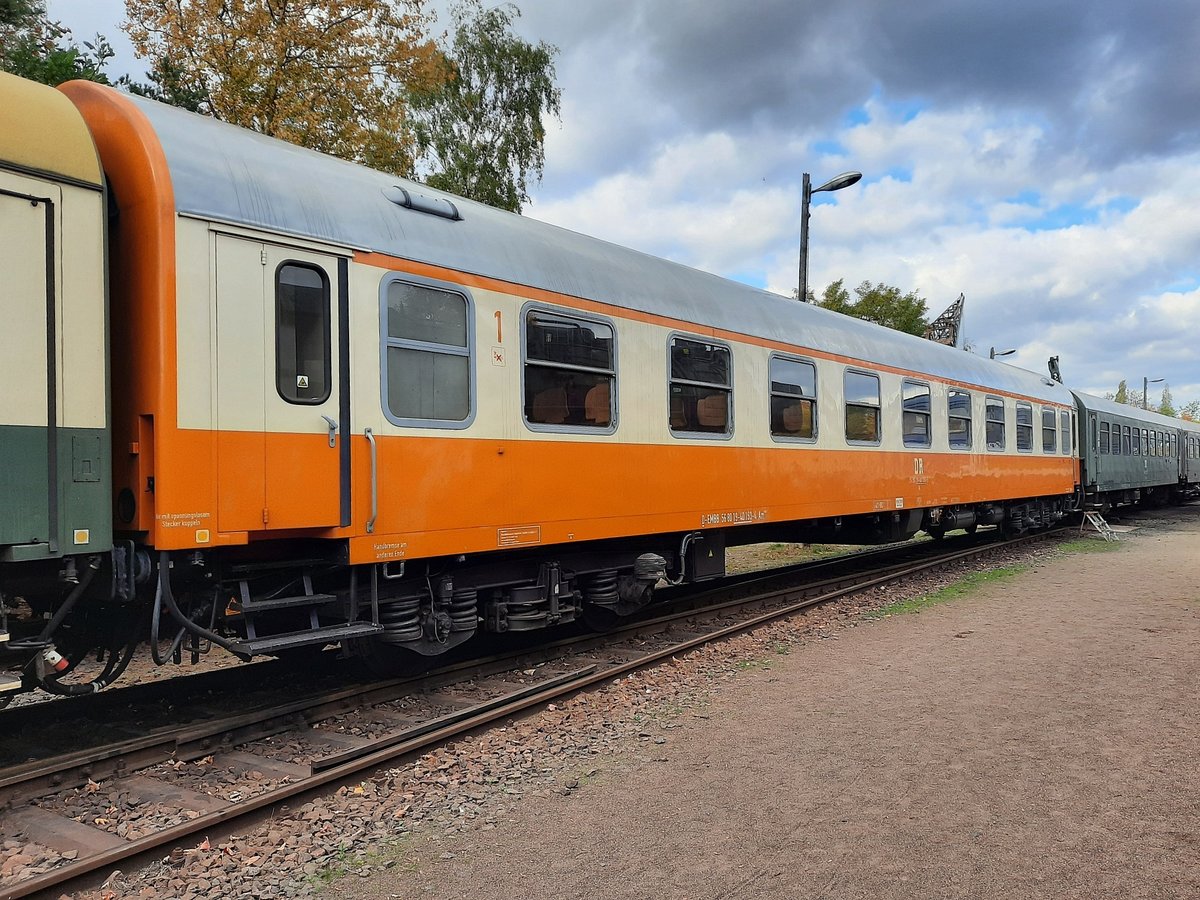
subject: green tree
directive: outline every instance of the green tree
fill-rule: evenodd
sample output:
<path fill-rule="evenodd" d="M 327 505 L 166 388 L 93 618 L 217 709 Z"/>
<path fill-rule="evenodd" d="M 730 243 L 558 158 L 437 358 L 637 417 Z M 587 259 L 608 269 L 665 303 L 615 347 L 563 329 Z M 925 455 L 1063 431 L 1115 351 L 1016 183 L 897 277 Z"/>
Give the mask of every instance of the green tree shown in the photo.
<path fill-rule="evenodd" d="M 923 335 L 928 327 L 926 302 L 915 290 L 903 294 L 899 288 L 881 283 L 873 285 L 868 281 L 863 282 L 854 290 L 856 299 L 852 300 L 844 285 L 844 280 L 839 279 L 826 287 L 816 304 L 824 308 L 918 336 Z"/>
<path fill-rule="evenodd" d="M 1179 412 L 1179 417 L 1194 422 L 1200 420 L 1200 399 L 1190 401 L 1181 408 Z"/>
<path fill-rule="evenodd" d="M 560 115 L 560 91 L 555 85 L 554 57 L 558 48 L 544 42 L 532 44 L 517 37 L 510 28 L 521 11 L 511 3 L 485 9 L 478 0 L 466 0 L 455 7 L 453 37 L 444 55 L 451 72 L 449 79 L 430 88 L 410 91 L 414 130 L 428 185 L 518 213 L 528 200 L 529 178 L 540 179 L 544 165 L 545 117 Z"/>
<path fill-rule="evenodd" d="M 415 142 L 408 118 L 407 91 L 435 89 L 448 75 L 441 52 L 427 34 L 429 20 L 422 0 L 126 0 L 127 30 L 137 53 L 152 64 L 150 92 L 243 127 L 400 175 L 413 173 Z"/>
<path fill-rule="evenodd" d="M 1171 393 L 1168 385 L 1164 385 L 1159 406 L 1157 411 L 1163 415 L 1171 417 L 1176 417 L 1176 411 Z"/>
<path fill-rule="evenodd" d="M 1127 385 L 1125 380 L 1121 380 L 1119 384 L 1116 392 L 1113 398 L 1117 403 L 1125 404 L 1129 403 L 1129 395 Z"/>
<path fill-rule="evenodd" d="M 104 69 L 113 52 L 109 42 L 100 34 L 91 41 L 76 43 L 71 31 L 60 23 L 49 19 L 45 0 L 0 0 L 0 69 L 44 84 L 57 85 L 68 80 L 81 79 L 110 83 Z"/>
<path fill-rule="evenodd" d="M 122 76 L 117 85 L 132 93 L 194 112 L 201 112 L 206 96 L 203 90 L 185 78 L 183 69 L 167 55 L 154 60 L 146 83 L 133 81 L 129 76 Z"/>

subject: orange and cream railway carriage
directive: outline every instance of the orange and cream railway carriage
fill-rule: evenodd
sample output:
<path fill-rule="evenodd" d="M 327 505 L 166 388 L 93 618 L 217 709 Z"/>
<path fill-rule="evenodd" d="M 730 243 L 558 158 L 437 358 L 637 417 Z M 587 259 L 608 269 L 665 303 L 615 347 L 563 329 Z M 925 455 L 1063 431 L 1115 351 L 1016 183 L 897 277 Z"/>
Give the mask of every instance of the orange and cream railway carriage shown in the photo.
<path fill-rule="evenodd" d="M 113 508 L 122 572 L 155 607 L 155 621 L 248 656 L 339 642 L 378 661 L 402 649 L 435 654 L 482 631 L 529 630 L 584 616 L 603 622 L 649 602 L 655 583 L 720 575 L 726 546 L 763 540 L 871 543 L 989 523 L 1016 531 L 1049 523 L 1073 507 L 1078 481 L 1071 394 L 1049 379 L 481 205 L 93 83 L 63 85 L 95 141 L 108 192 Z"/>

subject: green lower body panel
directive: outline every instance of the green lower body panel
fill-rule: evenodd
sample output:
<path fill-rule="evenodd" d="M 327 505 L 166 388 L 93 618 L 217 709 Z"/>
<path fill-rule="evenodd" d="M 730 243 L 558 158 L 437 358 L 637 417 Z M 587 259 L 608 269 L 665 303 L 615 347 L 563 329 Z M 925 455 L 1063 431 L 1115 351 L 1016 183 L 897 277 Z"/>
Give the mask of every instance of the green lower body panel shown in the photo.
<path fill-rule="evenodd" d="M 0 426 L 0 562 L 41 559 L 111 550 L 112 542 L 111 491 L 111 438 L 105 429 L 57 428 L 54 433 L 56 448 L 53 474 L 48 443 L 51 433 L 47 428 L 28 426 Z"/>

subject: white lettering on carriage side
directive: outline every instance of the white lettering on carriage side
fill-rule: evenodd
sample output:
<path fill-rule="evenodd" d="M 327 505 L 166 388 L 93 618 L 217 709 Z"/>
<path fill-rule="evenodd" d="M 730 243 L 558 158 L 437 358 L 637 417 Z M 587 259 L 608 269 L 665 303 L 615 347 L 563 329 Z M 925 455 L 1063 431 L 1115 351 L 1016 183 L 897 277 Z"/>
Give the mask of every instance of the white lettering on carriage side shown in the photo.
<path fill-rule="evenodd" d="M 764 521 L 767 517 L 767 509 L 760 509 L 756 510 L 748 510 L 702 513 L 699 525 L 704 526 L 730 524 L 744 524 Z"/>
<path fill-rule="evenodd" d="M 199 528 L 203 521 L 211 518 L 211 513 L 205 512 L 196 512 L 192 513 L 161 513 L 156 515 L 156 520 L 160 528 Z"/>
<path fill-rule="evenodd" d="M 376 558 L 380 560 L 405 558 L 407 549 L 407 542 L 388 542 L 386 543 L 375 543 L 372 548 L 376 556 Z"/>

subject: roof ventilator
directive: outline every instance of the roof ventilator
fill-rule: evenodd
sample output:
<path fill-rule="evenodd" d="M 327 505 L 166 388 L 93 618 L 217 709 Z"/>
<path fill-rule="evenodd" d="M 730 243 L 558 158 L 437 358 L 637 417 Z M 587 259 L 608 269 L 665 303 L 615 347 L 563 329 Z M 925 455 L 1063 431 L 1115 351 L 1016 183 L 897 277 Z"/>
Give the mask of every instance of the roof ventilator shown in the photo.
<path fill-rule="evenodd" d="M 452 201 L 442 198 L 435 198 L 416 193 L 396 185 L 384 189 L 383 193 L 390 201 L 402 207 L 455 221 L 460 221 L 462 217 L 456 205 Z"/>

